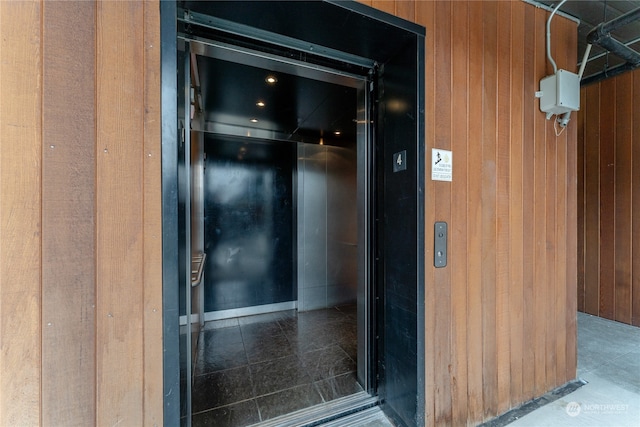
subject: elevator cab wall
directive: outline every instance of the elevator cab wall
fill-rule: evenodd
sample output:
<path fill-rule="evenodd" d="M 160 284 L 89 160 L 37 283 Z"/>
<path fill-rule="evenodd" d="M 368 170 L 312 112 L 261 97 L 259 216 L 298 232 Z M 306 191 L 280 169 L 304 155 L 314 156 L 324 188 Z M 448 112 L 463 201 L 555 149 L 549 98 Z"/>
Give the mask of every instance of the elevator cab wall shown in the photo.
<path fill-rule="evenodd" d="M 364 166 L 357 161 L 357 122 L 358 111 L 364 111 L 364 78 L 339 78 L 319 70 L 304 74 L 294 65 L 287 66 L 274 60 L 261 57 L 254 51 L 242 53 L 219 42 L 208 45 L 191 40 L 192 70 L 198 77 L 198 103 L 202 105 L 193 120 L 192 147 L 198 136 L 204 139 L 202 183 L 204 226 L 204 251 L 207 255 L 204 278 L 205 319 L 210 320 L 294 308 L 303 311 L 330 307 L 356 301 L 358 280 L 358 233 L 362 225 L 357 216 L 357 174 Z M 277 76 L 277 83 L 269 84 L 264 80 L 268 75 Z M 337 135 L 323 129 L 340 129 Z M 262 106 L 254 106 L 258 98 Z"/>
<path fill-rule="evenodd" d="M 358 222 L 356 205 L 357 193 L 357 168 L 355 144 L 350 148 L 299 142 L 259 140 L 210 134 L 204 134 L 204 250 L 207 255 L 205 271 L 204 308 L 206 313 L 292 302 L 297 302 L 298 311 L 319 309 L 355 302 L 357 297 L 357 240 Z"/>
<path fill-rule="evenodd" d="M 207 257 L 205 275 L 205 312 L 211 312 L 294 301 L 297 297 L 297 290 L 294 284 L 296 272 L 294 234 L 295 200 L 293 186 L 296 150 L 295 144 L 273 141 L 255 141 L 248 139 L 226 137 L 207 134 L 205 138 L 204 206 L 205 250 Z"/>
<path fill-rule="evenodd" d="M 363 224 L 358 217 L 358 207 L 356 203 L 358 194 L 357 185 L 358 163 L 355 141 L 342 147 L 326 145 L 297 143 L 297 172 L 296 176 L 297 198 L 297 226 L 298 266 L 297 284 L 298 292 L 298 311 L 305 311 L 338 306 L 356 302 L 358 294 L 358 269 L 363 267 L 358 265 L 358 235 Z M 353 103 L 355 108 L 355 92 Z"/>

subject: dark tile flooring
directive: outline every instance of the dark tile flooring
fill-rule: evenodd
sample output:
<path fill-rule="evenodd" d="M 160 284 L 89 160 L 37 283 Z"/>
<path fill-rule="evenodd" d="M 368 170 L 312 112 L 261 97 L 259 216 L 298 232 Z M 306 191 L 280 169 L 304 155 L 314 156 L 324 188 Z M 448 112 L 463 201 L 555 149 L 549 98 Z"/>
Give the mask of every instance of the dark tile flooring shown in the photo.
<path fill-rule="evenodd" d="M 208 323 L 200 334 L 192 395 L 193 426 L 245 426 L 362 391 L 356 380 L 357 334 L 356 305 L 349 305 L 333 308 L 299 313 L 293 310 Z"/>

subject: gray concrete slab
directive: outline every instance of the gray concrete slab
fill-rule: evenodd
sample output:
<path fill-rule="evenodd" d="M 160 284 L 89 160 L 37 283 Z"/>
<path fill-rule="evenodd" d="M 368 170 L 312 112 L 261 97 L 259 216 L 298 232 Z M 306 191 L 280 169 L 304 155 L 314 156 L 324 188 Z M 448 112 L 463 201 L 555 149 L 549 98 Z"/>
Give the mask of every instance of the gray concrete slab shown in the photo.
<path fill-rule="evenodd" d="M 578 312 L 578 377 L 588 383 L 577 390 L 524 416 L 510 425 L 531 427 L 544 426 L 596 426 L 635 427 L 640 426 L 640 328 L 600 318 Z"/>
<path fill-rule="evenodd" d="M 585 427 L 589 426 L 600 427 L 640 427 L 640 328 L 600 318 L 578 312 L 578 358 L 577 377 L 588 383 L 568 394 L 531 412 L 510 424 L 510 426 L 531 427 L 566 426 Z M 367 427 L 392 426 L 378 407 L 329 424 L 325 427 Z"/>

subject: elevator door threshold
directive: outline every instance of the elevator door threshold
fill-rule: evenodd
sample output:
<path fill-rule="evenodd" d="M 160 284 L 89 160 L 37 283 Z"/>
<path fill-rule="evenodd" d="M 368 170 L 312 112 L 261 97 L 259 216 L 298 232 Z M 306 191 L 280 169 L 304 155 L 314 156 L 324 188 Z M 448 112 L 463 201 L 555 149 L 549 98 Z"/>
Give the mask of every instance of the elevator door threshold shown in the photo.
<path fill-rule="evenodd" d="M 294 412 L 275 418 L 264 421 L 253 425 L 253 427 L 307 427 L 324 425 L 329 422 L 336 422 L 345 417 L 349 417 L 376 406 L 378 402 L 377 397 L 372 396 L 368 393 L 363 391 L 355 394 Z"/>
<path fill-rule="evenodd" d="M 317 427 L 394 427 L 394 425 L 386 416 L 379 406 L 376 406 L 350 415 L 321 424 Z"/>

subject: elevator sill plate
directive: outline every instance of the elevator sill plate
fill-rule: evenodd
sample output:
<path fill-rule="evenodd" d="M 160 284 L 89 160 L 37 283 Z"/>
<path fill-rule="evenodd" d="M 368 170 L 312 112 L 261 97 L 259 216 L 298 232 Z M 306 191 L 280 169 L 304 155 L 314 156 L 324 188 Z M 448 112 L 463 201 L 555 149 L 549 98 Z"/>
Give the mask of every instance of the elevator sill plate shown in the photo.
<path fill-rule="evenodd" d="M 319 425 L 322 427 L 342 427 L 365 426 L 369 425 L 384 426 L 389 426 L 393 427 L 393 425 L 384 414 L 380 407 L 376 406 L 332 421 Z"/>
<path fill-rule="evenodd" d="M 295 427 L 316 426 L 328 422 L 339 419 L 364 410 L 376 406 L 378 402 L 377 397 L 373 397 L 368 393 L 363 391 L 355 394 L 294 412 L 258 423 L 253 425 L 253 427 Z"/>

